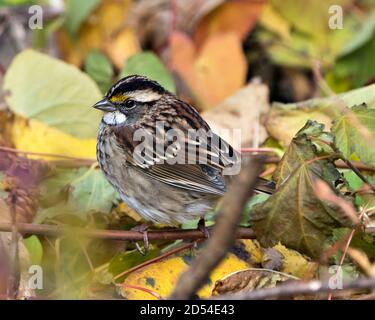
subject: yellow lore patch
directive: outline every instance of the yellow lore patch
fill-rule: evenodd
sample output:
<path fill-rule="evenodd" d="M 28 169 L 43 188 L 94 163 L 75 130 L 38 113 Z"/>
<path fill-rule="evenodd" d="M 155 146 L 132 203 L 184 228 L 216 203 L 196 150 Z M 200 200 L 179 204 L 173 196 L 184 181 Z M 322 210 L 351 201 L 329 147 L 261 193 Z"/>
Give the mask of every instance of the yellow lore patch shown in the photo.
<path fill-rule="evenodd" d="M 121 95 L 112 96 L 110 99 L 110 101 L 114 103 L 118 103 L 121 102 L 119 103 L 126 101 L 129 97 L 125 95 L 119 94 Z"/>

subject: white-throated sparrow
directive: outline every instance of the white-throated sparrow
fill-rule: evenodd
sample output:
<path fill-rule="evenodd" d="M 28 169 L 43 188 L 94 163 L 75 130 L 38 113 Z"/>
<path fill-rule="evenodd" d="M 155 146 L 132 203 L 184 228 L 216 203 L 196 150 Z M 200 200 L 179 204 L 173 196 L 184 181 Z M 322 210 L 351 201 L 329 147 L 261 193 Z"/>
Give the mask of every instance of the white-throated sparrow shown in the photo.
<path fill-rule="evenodd" d="M 122 199 L 146 220 L 156 223 L 175 225 L 197 217 L 201 218 L 211 209 L 226 190 L 225 170 L 239 171 L 240 155 L 226 142 L 211 132 L 209 126 L 192 106 L 180 100 L 156 82 L 142 76 L 135 75 L 126 77 L 119 81 L 109 90 L 104 99 L 95 104 L 94 107 L 104 112 L 100 126 L 97 144 L 97 159 L 106 177 L 119 193 Z"/>

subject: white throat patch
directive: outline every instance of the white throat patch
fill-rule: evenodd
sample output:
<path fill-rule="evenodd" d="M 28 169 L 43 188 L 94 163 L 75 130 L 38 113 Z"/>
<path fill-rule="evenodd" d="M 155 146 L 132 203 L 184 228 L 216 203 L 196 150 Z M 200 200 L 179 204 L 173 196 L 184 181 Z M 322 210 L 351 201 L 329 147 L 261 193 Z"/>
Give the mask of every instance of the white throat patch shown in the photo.
<path fill-rule="evenodd" d="M 106 112 L 103 117 L 103 121 L 108 125 L 119 125 L 124 124 L 127 118 L 126 115 L 125 115 L 119 111 L 114 111 L 112 112 Z"/>

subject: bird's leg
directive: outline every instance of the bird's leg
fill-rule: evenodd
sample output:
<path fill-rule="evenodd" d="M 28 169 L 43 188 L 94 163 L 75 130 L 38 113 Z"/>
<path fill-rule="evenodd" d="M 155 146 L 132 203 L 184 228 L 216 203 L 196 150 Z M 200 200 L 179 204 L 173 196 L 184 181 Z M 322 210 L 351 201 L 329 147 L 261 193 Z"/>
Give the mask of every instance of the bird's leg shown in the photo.
<path fill-rule="evenodd" d="M 151 225 L 147 223 L 143 223 L 143 224 L 135 226 L 130 230 L 139 232 L 143 234 L 143 238 L 144 248 L 143 250 L 137 241 L 135 241 L 135 246 L 137 250 L 140 254 L 144 256 L 147 254 L 149 246 L 149 243 L 147 231 L 150 226 Z"/>
<path fill-rule="evenodd" d="M 205 219 L 203 218 L 201 218 L 198 223 L 197 228 L 197 230 L 201 231 L 207 239 L 210 237 L 209 231 L 205 225 Z"/>

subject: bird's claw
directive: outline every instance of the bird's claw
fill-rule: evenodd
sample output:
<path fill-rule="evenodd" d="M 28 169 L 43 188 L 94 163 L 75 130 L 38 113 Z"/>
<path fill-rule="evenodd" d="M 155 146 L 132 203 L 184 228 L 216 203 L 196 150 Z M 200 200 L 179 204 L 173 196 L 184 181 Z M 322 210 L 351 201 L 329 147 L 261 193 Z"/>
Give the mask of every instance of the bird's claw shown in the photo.
<path fill-rule="evenodd" d="M 143 250 L 142 248 L 138 242 L 139 241 L 135 241 L 135 246 L 137 250 L 140 254 L 144 256 L 148 253 L 149 245 L 148 233 L 147 228 L 148 230 L 149 226 L 148 224 L 143 224 L 132 228 L 133 231 L 137 231 L 143 234 Z"/>
<path fill-rule="evenodd" d="M 201 218 L 198 223 L 197 228 L 197 229 L 203 233 L 206 239 L 210 238 L 210 234 L 208 229 L 205 225 L 205 221 L 204 218 Z"/>

